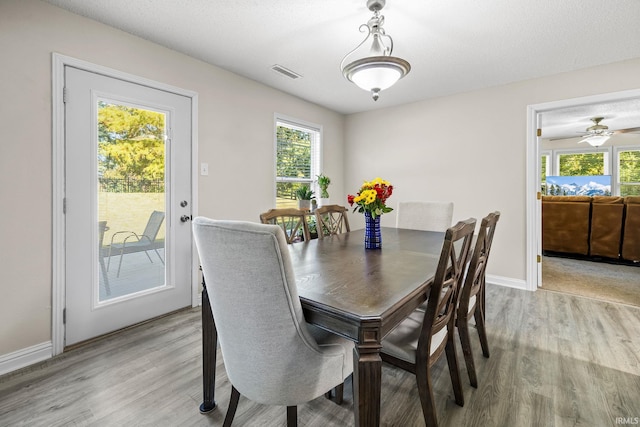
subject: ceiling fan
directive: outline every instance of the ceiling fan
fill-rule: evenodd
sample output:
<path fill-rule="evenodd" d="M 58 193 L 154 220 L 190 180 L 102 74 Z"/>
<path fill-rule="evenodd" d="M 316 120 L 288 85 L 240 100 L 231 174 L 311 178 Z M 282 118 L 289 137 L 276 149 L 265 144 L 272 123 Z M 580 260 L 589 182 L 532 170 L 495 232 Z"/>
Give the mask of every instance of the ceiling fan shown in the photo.
<path fill-rule="evenodd" d="M 640 127 L 621 129 L 613 131 L 609 130 L 609 127 L 600 123 L 605 117 L 594 117 L 590 119 L 593 123 L 593 125 L 585 129 L 585 133 L 579 143 L 586 142 L 592 146 L 597 147 L 605 143 L 612 135 L 616 134 L 631 133 L 640 131 Z M 566 137 L 564 138 L 555 138 L 550 140 L 568 139 Z"/>

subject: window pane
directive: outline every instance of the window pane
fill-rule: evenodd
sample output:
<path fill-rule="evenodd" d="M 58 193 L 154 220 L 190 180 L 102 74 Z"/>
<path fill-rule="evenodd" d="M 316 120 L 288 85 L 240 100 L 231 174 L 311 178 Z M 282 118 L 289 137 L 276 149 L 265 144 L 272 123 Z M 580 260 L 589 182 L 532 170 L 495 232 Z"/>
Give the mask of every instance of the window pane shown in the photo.
<path fill-rule="evenodd" d="M 293 129 L 282 126 L 277 126 L 277 178 L 302 178 L 311 180 L 312 176 L 311 166 L 312 140 L 311 133 Z"/>
<path fill-rule="evenodd" d="M 560 176 L 577 176 L 600 175 L 604 175 L 605 173 L 604 163 L 605 159 L 605 153 L 599 152 L 601 153 L 586 153 L 564 154 L 559 155 Z"/>
<path fill-rule="evenodd" d="M 311 189 L 313 193 L 317 193 L 316 177 L 319 173 L 320 167 L 319 163 L 321 138 L 321 131 L 317 128 L 295 123 L 285 120 L 277 120 L 276 127 L 276 208 L 298 207 L 296 192 L 301 186 L 305 185 Z"/>
<path fill-rule="evenodd" d="M 628 151 L 619 151 L 619 170 L 620 194 L 621 196 L 634 195 L 640 195 L 640 150 L 632 150 Z"/>

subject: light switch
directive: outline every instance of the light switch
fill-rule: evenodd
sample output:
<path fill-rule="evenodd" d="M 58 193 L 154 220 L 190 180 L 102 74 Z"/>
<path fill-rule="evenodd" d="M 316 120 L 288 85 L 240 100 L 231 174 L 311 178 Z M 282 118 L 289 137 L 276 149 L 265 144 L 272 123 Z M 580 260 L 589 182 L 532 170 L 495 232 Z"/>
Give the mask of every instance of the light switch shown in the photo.
<path fill-rule="evenodd" d="M 201 175 L 205 176 L 208 175 L 208 163 L 201 163 L 201 167 L 200 171 Z"/>

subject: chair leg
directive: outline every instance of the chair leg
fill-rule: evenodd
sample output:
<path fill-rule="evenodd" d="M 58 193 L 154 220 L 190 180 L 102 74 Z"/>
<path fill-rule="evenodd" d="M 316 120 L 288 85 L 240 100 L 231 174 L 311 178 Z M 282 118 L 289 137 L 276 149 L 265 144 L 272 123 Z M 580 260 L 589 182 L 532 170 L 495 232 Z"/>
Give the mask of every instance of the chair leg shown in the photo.
<path fill-rule="evenodd" d="M 108 278 L 107 271 L 102 254 L 100 254 L 100 266 L 105 286 L 106 295 L 109 296 L 111 295 L 111 292 Z"/>
<path fill-rule="evenodd" d="M 482 306 L 476 306 L 476 311 L 475 309 L 474 316 L 475 320 L 484 357 L 488 358 L 490 355 L 488 343 L 485 326 L 485 317 L 484 312 Z"/>
<path fill-rule="evenodd" d="M 457 361 L 455 349 L 455 342 L 453 334 L 455 331 L 455 326 L 450 328 L 447 339 L 447 343 L 445 347 L 445 350 L 455 398 L 456 403 L 460 406 L 464 406 L 464 398 L 462 388 Z"/>
<path fill-rule="evenodd" d="M 228 409 L 224 420 L 223 427 L 230 427 L 234 418 L 238 404 L 240 393 L 232 385 L 230 401 Z"/>
<path fill-rule="evenodd" d="M 416 378 L 420 400 L 423 413 L 424 420 L 427 427 L 436 427 L 438 426 L 432 386 L 432 381 L 430 369 L 428 366 L 429 362 L 427 360 L 427 363 L 416 366 Z"/>
<path fill-rule="evenodd" d="M 159 258 L 162 264 L 165 265 L 164 259 L 162 258 L 160 254 L 156 248 L 154 248 L 154 250 Z"/>
<path fill-rule="evenodd" d="M 471 385 L 475 388 L 477 388 L 477 380 L 472 351 L 470 340 L 468 320 L 467 318 L 460 318 L 459 316 L 457 327 L 467 370 L 470 382 Z"/>
<path fill-rule="evenodd" d="M 287 409 L 287 427 L 297 427 L 297 406 L 288 406 Z"/>
<path fill-rule="evenodd" d="M 333 389 L 325 393 L 325 397 L 330 400 L 334 400 L 336 404 L 340 405 L 343 403 L 344 387 L 344 383 L 342 383 L 338 385 Z M 335 395 L 335 399 L 332 399 L 332 395 Z"/>

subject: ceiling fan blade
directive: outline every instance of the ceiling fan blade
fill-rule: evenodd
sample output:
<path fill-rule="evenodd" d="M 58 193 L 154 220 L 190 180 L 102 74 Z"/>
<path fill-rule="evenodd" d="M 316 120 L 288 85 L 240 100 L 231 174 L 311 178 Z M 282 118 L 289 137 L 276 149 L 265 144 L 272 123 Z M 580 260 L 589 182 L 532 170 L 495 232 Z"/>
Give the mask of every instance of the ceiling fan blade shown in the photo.
<path fill-rule="evenodd" d="M 624 133 L 631 133 L 640 132 L 640 127 L 636 127 L 634 128 L 620 129 L 613 132 L 617 134 Z"/>
<path fill-rule="evenodd" d="M 547 140 L 551 141 L 555 141 L 564 140 L 570 139 L 581 138 L 585 136 L 583 132 L 582 135 L 571 136 L 565 137 L 550 138 Z"/>

